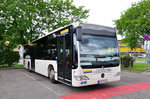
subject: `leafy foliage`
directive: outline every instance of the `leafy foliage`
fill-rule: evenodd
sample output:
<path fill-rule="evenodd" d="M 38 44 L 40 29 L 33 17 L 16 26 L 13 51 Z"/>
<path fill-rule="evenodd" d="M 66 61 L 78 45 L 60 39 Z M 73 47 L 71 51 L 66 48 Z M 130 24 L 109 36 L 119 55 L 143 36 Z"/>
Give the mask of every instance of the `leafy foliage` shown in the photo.
<path fill-rule="evenodd" d="M 137 47 L 139 44 L 143 44 L 144 42 L 144 37 L 146 34 L 150 34 L 150 6 L 149 7 L 150 3 L 150 0 L 143 0 L 137 3 L 132 4 L 131 8 L 128 9 L 124 12 L 122 14 L 120 18 L 121 19 L 115 20 L 115 22 L 116 28 L 118 32 L 118 34 L 119 34 L 125 37 L 123 40 L 123 42 L 127 44 L 128 46 L 132 48 L 132 49 Z"/>
<path fill-rule="evenodd" d="M 82 6 L 77 7 L 74 5 L 73 4 L 73 0 L 0 0 L 0 39 L 4 39 L 3 40 L 1 43 L 7 40 L 11 42 L 12 42 L 13 46 L 15 46 L 18 44 L 24 44 L 39 37 L 40 36 L 44 35 L 44 31 L 50 31 L 62 26 L 67 25 L 73 22 L 78 22 L 83 20 L 81 19 L 86 19 L 88 16 L 88 10 L 84 9 L 84 7 Z"/>
<path fill-rule="evenodd" d="M 14 52 L 11 50 L 6 50 L 2 52 L 1 50 L 0 55 L 0 65 L 4 64 L 8 64 L 8 66 L 12 66 L 12 64 L 20 62 L 19 61 L 20 57 L 18 52 Z"/>
<path fill-rule="evenodd" d="M 20 44 L 22 45 L 39 37 L 45 34 L 44 33 L 44 32 L 48 32 L 62 26 L 67 25 L 73 22 L 79 22 L 88 17 L 88 10 L 84 9 L 84 7 L 82 6 L 77 7 L 73 4 L 73 0 L 0 0 L 0 64 L 6 64 L 10 65 L 14 63 L 14 62 L 18 62 L 19 58 L 18 53 L 12 52 L 13 48 Z M 10 42 L 8 46 L 4 45 L 5 40 Z"/>
<path fill-rule="evenodd" d="M 0 65 L 4 64 L 5 60 L 4 55 L 1 51 L 0 53 Z"/>
<path fill-rule="evenodd" d="M 120 59 L 121 57 L 121 65 L 126 68 L 127 68 L 131 65 L 132 67 L 135 60 L 134 58 L 126 54 L 127 55 L 121 55 Z"/>

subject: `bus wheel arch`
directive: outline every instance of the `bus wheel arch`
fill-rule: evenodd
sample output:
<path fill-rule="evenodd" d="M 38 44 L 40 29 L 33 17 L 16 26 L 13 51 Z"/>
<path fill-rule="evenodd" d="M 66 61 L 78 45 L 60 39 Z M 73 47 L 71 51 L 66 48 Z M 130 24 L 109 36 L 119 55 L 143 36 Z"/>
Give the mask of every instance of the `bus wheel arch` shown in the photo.
<path fill-rule="evenodd" d="M 48 68 L 48 76 L 50 80 L 52 83 L 56 83 L 55 77 L 55 73 L 53 65 L 49 65 Z"/>

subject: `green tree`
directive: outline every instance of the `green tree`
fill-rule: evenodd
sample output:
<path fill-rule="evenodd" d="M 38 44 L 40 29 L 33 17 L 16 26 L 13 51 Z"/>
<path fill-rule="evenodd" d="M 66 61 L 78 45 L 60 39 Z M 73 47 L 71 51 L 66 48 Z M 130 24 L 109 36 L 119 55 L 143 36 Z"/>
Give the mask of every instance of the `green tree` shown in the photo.
<path fill-rule="evenodd" d="M 43 31 L 50 31 L 62 26 L 67 25 L 73 22 L 79 22 L 83 20 L 81 19 L 86 19 L 88 16 L 88 10 L 84 9 L 84 7 L 82 6 L 77 7 L 74 5 L 73 4 L 73 0 L 0 0 L 0 37 L 2 34 L 4 42 L 6 40 L 10 41 L 10 43 L 14 45 L 11 46 L 15 46 L 19 44 L 24 44 L 37 38 L 40 36 L 44 35 Z"/>
<path fill-rule="evenodd" d="M 119 34 L 123 36 L 124 36 L 123 42 L 127 44 L 128 46 L 132 48 L 132 49 L 137 47 L 139 44 L 143 44 L 144 42 L 144 37 L 147 33 L 149 36 L 150 32 L 150 5 L 149 7 L 150 3 L 150 0 L 143 0 L 137 3 L 133 3 L 131 7 L 132 8 L 130 8 L 123 12 L 120 18 L 121 19 L 115 20 L 115 23 L 116 27 L 118 34 Z"/>

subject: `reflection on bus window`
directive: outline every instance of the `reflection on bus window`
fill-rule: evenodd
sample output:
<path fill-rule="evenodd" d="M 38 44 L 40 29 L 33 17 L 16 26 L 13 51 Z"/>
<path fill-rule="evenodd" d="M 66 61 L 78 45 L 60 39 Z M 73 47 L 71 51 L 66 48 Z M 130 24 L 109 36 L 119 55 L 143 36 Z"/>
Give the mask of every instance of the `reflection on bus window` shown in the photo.
<path fill-rule="evenodd" d="M 119 64 L 119 55 L 118 50 L 117 39 L 114 37 L 101 36 L 95 35 L 83 35 L 83 38 L 81 42 L 80 43 L 80 56 L 81 58 L 80 63 L 81 63 L 80 65 L 84 68 L 86 68 L 91 67 L 91 68 L 104 66 L 108 67 L 109 66 L 118 66 Z"/>

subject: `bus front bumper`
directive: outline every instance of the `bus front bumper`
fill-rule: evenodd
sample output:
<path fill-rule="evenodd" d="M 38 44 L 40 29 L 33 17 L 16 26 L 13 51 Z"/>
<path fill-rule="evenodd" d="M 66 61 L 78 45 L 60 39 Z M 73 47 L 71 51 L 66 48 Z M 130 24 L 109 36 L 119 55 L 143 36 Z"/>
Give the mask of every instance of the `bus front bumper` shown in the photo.
<path fill-rule="evenodd" d="M 74 81 L 74 83 L 72 83 L 72 86 L 75 87 L 79 87 L 91 85 L 102 84 L 108 83 L 111 82 L 120 81 L 120 76 L 116 77 L 107 79 L 93 80 L 86 80 L 78 81 Z"/>

